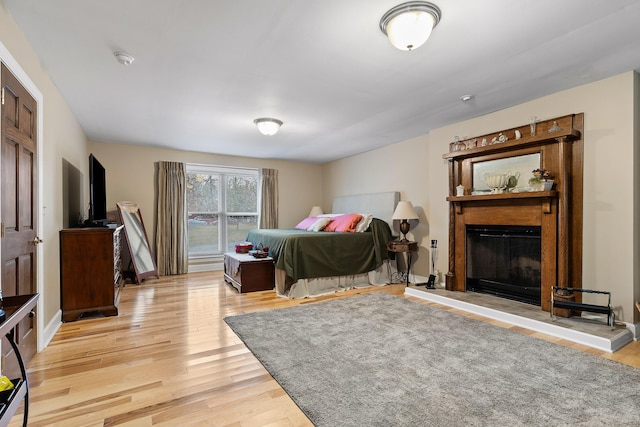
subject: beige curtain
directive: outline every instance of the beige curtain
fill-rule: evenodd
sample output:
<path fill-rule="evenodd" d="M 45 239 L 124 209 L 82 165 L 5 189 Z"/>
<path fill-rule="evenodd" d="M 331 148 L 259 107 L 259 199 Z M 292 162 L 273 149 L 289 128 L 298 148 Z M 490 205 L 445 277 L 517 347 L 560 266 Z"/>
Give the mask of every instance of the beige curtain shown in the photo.
<path fill-rule="evenodd" d="M 156 163 L 157 167 L 157 203 L 156 240 L 157 267 L 159 275 L 166 275 L 187 274 L 188 268 L 186 205 L 186 168 L 184 163 L 160 161 Z"/>
<path fill-rule="evenodd" d="M 261 172 L 262 179 L 261 190 L 260 229 L 271 229 L 278 228 L 278 203 L 279 199 L 278 192 L 278 171 L 275 169 L 262 169 Z"/>

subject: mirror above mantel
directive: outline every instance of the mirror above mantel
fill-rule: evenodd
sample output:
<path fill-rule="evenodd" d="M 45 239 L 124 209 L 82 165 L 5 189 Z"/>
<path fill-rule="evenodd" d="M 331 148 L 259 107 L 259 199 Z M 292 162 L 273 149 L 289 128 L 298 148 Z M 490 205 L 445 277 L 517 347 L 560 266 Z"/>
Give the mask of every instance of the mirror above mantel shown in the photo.
<path fill-rule="evenodd" d="M 489 176 L 504 175 L 511 178 L 505 191 L 513 193 L 528 191 L 535 191 L 528 185 L 528 180 L 532 170 L 540 168 L 541 160 L 540 151 L 534 153 L 500 158 L 496 159 L 472 162 L 472 180 L 471 195 L 480 195 L 492 193 L 491 189 L 488 185 L 486 177 Z"/>
<path fill-rule="evenodd" d="M 449 162 L 449 257 L 449 271 L 446 277 L 446 287 L 450 290 L 463 291 L 467 290 L 466 233 L 467 226 L 526 226 L 541 227 L 542 247 L 541 309 L 548 311 L 552 286 L 582 288 L 582 236 L 583 124 L 584 115 L 580 113 L 550 119 L 538 122 L 535 136 L 530 134 L 529 124 L 450 143 L 450 151 L 442 156 Z M 484 177 L 485 173 L 519 175 L 519 183 L 510 188 L 494 192 L 488 191 Z M 538 191 L 526 187 L 533 169 L 548 169 L 554 176 L 554 186 L 552 190 Z M 457 187 L 464 186 L 464 193 L 460 196 Z"/>

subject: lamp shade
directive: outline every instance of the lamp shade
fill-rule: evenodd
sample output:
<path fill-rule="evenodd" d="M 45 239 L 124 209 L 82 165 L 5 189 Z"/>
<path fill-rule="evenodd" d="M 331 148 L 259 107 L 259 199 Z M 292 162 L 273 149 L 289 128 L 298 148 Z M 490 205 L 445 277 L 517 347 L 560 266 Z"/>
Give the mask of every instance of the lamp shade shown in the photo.
<path fill-rule="evenodd" d="M 319 206 L 313 206 L 309 214 L 309 217 L 315 217 L 324 213 L 321 207 Z"/>
<path fill-rule="evenodd" d="M 259 118 L 254 120 L 254 124 L 255 123 L 260 133 L 264 135 L 275 135 L 278 131 L 281 126 L 282 126 L 283 122 L 277 119 L 271 118 Z"/>
<path fill-rule="evenodd" d="M 391 9 L 381 18 L 380 25 L 382 32 L 386 34 L 393 46 L 401 50 L 410 51 L 419 47 L 427 41 L 434 27 L 438 24 L 441 14 L 440 9 L 435 5 L 431 3 L 422 1 L 411 1 L 399 5 Z"/>
<path fill-rule="evenodd" d="M 419 218 L 411 202 L 407 201 L 400 201 L 396 207 L 392 217 L 393 220 L 415 219 L 419 219 Z"/>

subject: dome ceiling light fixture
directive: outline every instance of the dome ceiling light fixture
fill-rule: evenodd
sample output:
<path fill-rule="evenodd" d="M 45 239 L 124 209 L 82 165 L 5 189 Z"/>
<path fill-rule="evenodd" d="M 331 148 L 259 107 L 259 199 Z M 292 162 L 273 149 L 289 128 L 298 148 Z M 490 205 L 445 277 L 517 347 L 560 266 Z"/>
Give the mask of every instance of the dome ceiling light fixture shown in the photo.
<path fill-rule="evenodd" d="M 135 58 L 127 53 L 123 52 L 114 52 L 114 55 L 119 63 L 126 66 L 130 65 L 135 59 Z"/>
<path fill-rule="evenodd" d="M 275 135 L 283 124 L 283 121 L 273 118 L 259 118 L 254 120 L 254 124 L 255 123 L 260 133 L 268 136 Z"/>
<path fill-rule="evenodd" d="M 441 16 L 441 11 L 437 6 L 431 3 L 422 1 L 410 1 L 396 6 L 385 13 L 380 21 L 380 28 L 383 33 L 387 35 L 390 41 L 396 48 L 406 51 L 411 51 L 419 47 L 426 42 L 435 26 L 439 23 Z"/>

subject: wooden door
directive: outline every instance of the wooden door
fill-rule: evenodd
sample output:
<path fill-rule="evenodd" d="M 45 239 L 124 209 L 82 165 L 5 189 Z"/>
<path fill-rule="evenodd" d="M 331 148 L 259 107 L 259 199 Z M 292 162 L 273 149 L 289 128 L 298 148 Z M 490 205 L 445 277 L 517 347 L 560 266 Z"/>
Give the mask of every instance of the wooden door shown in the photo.
<path fill-rule="evenodd" d="M 3 297 L 37 293 L 37 274 L 36 245 L 40 241 L 36 234 L 38 205 L 37 188 L 37 103 L 10 71 L 2 63 L 1 76 L 1 104 L 2 125 L 1 134 L 2 139 L 0 171 L 1 183 L 1 226 L 0 230 L 2 261 L 1 268 Z M 26 364 L 37 351 L 35 317 L 27 317 L 15 327 L 15 340 Z M 9 345 L 3 336 L 2 353 L 2 374 L 7 375 L 18 374 L 17 362 Z"/>

